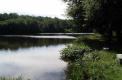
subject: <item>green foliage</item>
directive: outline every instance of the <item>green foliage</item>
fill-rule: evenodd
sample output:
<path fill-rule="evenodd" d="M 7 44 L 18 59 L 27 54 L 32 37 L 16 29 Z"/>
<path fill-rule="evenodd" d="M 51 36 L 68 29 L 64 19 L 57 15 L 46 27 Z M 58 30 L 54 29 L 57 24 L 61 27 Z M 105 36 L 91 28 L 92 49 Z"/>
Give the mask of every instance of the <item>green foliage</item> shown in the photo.
<path fill-rule="evenodd" d="M 66 47 L 66 48 L 61 51 L 61 58 L 65 61 L 69 61 L 73 62 L 79 59 L 80 56 L 84 56 L 83 55 L 85 51 L 84 49 L 89 49 L 89 47 L 83 44 L 81 45 L 83 46 L 78 45 L 80 46 L 76 45 L 72 45 L 74 46 L 70 45 Z"/>
<path fill-rule="evenodd" d="M 82 27 L 79 27 L 79 29 L 84 29 L 84 27 L 87 32 L 90 31 L 98 32 L 104 36 L 108 41 L 112 41 L 112 39 L 116 39 L 117 41 L 120 40 L 121 42 L 122 36 L 122 32 L 121 34 L 122 28 L 122 24 L 121 22 L 122 18 L 121 14 L 122 16 L 122 8 L 121 10 L 122 6 L 122 0 L 63 0 L 68 4 L 68 7 L 67 11 L 68 15 L 74 19 L 74 22 L 78 22 L 76 24 Z"/>
<path fill-rule="evenodd" d="M 44 33 L 57 33 L 61 32 L 59 33 L 68 32 L 76 32 L 76 30 L 74 30 L 76 27 L 76 25 L 72 23 L 72 20 L 64 20 L 56 18 L 43 17 L 39 16 L 38 17 L 23 15 L 19 15 L 15 13 L 9 13 L 11 14 L 3 13 L 5 14 L 0 14 L 0 34 L 29 34 Z"/>
<path fill-rule="evenodd" d="M 84 80 L 83 77 L 83 72 L 82 74 L 83 71 L 82 66 L 79 65 L 79 63 L 74 62 L 76 63 L 69 63 L 66 71 L 66 80 Z"/>
<path fill-rule="evenodd" d="M 67 13 L 68 16 L 72 19 L 73 17 L 74 21 L 74 24 L 78 25 L 77 26 L 77 31 L 80 32 L 91 32 L 91 28 L 86 28 L 84 27 L 86 23 L 85 20 L 85 11 L 83 7 L 83 0 L 62 0 L 64 1 L 68 4 Z"/>
<path fill-rule="evenodd" d="M 94 52 L 89 53 L 85 55 L 84 56 L 84 57 L 80 59 L 80 63 L 78 64 L 82 64 L 81 65 L 84 73 L 83 74 L 84 76 L 88 76 L 86 77 L 90 79 L 88 80 L 118 80 L 118 78 L 122 77 L 120 76 L 122 73 L 122 71 L 121 70 L 115 54 L 111 53 L 112 52 L 102 51 L 96 51 Z"/>
<path fill-rule="evenodd" d="M 101 0 L 82 0 L 84 12 L 85 12 L 85 18 L 87 18 L 87 20 L 93 18 L 94 14 L 98 9 L 99 11 L 99 9 L 101 5 Z"/>
<path fill-rule="evenodd" d="M 122 80 L 122 76 L 121 78 L 122 72 L 122 67 L 121 67 L 117 58 L 115 52 L 103 50 L 97 50 L 99 49 L 96 49 L 100 47 L 96 47 L 95 50 L 92 50 L 93 47 L 94 46 L 99 46 L 100 45 L 102 40 L 102 36 L 98 34 L 93 34 L 95 35 L 87 35 L 83 36 L 77 40 L 76 41 L 76 42 L 69 46 L 66 47 L 68 48 L 63 49 L 61 53 L 61 57 L 63 60 L 68 62 L 68 66 L 66 72 L 67 76 L 67 80 Z M 96 42 L 87 43 L 90 41 L 94 41 L 95 39 L 95 41 Z M 82 51 L 85 51 L 81 54 L 83 55 L 79 55 Z M 100 43 L 96 44 L 97 42 L 96 41 L 100 41 L 98 42 Z M 90 45 L 94 45 L 92 46 L 88 46 Z"/>
<path fill-rule="evenodd" d="M 111 52 L 105 51 L 88 51 L 84 52 L 84 55 L 78 55 L 78 58 L 77 56 L 79 49 L 82 50 L 82 49 L 77 47 L 77 48 L 72 46 L 72 47 L 65 48 L 62 52 L 61 54 L 63 58 L 63 60 L 64 60 L 69 62 L 68 69 L 66 73 L 67 73 L 67 80 L 120 80 L 122 79 L 121 74 L 122 76 L 122 70 L 119 64 L 115 54 Z"/>

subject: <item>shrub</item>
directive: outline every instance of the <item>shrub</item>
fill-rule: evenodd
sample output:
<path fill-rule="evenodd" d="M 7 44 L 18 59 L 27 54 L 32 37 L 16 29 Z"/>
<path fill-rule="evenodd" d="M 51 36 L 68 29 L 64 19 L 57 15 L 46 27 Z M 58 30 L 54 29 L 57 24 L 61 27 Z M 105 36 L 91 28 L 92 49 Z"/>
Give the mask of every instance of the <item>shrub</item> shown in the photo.
<path fill-rule="evenodd" d="M 122 72 L 120 68 L 120 66 L 116 57 L 115 54 L 111 53 L 112 52 L 102 51 L 95 51 L 84 55 L 84 57 L 79 60 L 79 63 L 81 67 L 82 65 L 83 73 L 82 71 L 83 75 L 84 80 L 85 80 L 85 79 L 87 75 L 88 80 L 118 80 L 119 77 L 120 79 L 120 74 L 122 74 Z"/>
<path fill-rule="evenodd" d="M 63 59 L 65 61 L 69 61 L 73 62 L 80 58 L 82 55 L 83 57 L 84 52 L 85 54 L 86 49 L 89 49 L 89 47 L 85 45 L 81 46 L 75 45 L 71 46 L 73 45 L 68 45 L 66 48 L 61 51 L 61 59 Z"/>
<path fill-rule="evenodd" d="M 73 46 L 69 46 L 63 50 L 62 50 L 61 54 L 61 58 L 65 61 L 68 61 L 69 63 L 67 71 L 67 80 L 120 80 L 122 79 L 121 74 L 122 76 L 122 71 L 119 64 L 115 54 L 111 52 L 105 51 L 101 50 L 103 51 L 89 51 L 89 47 L 85 46 L 87 47 L 83 47 L 76 45 L 78 46 L 74 45 L 75 46 L 71 45 Z M 82 52 L 84 53 L 82 55 L 78 55 Z"/>

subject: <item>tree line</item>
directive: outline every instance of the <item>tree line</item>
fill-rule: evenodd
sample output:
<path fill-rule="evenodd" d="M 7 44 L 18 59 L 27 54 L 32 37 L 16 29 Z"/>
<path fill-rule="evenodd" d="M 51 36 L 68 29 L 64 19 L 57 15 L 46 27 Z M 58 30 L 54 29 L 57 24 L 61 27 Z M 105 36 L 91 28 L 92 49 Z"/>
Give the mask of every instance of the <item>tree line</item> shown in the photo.
<path fill-rule="evenodd" d="M 73 32 L 77 32 L 77 25 L 73 24 L 73 20 L 64 20 L 57 18 L 44 17 L 40 16 L 34 17 L 36 16 L 20 15 L 16 14 L 18 13 L 2 13 L 4 14 L 0 14 L 0 34 L 29 34 L 44 33 L 57 33 L 61 32 L 59 33 Z"/>
<path fill-rule="evenodd" d="M 113 41 L 111 40 L 116 39 L 118 41 L 119 39 L 119 42 L 122 38 L 122 0 L 62 0 L 68 4 L 67 12 L 68 16 L 69 16 L 74 19 L 75 22 L 79 25 L 79 29 L 81 29 L 85 27 L 88 31 L 90 29 L 92 31 L 97 32 L 103 35 L 108 41 Z"/>

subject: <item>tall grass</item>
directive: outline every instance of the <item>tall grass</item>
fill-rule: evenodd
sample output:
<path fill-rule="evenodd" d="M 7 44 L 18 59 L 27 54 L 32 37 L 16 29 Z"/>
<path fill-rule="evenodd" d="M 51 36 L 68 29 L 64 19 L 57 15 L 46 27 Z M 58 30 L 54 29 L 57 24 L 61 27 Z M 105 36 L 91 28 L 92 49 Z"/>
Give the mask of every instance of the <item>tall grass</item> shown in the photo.
<path fill-rule="evenodd" d="M 110 51 L 95 49 L 90 49 L 94 47 L 92 47 L 78 40 L 77 43 L 75 43 L 72 45 L 66 47 L 66 48 L 61 51 L 61 57 L 64 61 L 68 62 L 68 66 L 66 72 L 67 76 L 67 80 L 122 80 L 122 68 L 114 52 Z M 95 41 L 96 40 L 99 38 L 95 37 Z M 90 37 L 93 40 L 94 37 Z M 84 37 L 87 38 L 88 38 L 88 37 Z M 81 39 L 84 40 L 86 39 Z M 97 46 L 99 46 L 98 44 Z"/>

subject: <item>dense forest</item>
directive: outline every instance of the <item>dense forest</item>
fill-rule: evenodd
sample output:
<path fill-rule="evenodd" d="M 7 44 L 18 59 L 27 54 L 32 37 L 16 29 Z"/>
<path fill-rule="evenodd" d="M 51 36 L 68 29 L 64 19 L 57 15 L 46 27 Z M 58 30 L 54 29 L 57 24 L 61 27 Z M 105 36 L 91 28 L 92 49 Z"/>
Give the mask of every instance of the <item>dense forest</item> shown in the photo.
<path fill-rule="evenodd" d="M 77 32 L 77 30 L 79 30 L 77 26 L 73 23 L 73 20 L 64 20 L 56 18 L 45 17 L 39 16 L 35 17 L 37 16 L 20 15 L 19 15 L 15 13 L 2 13 L 4 14 L 0 14 L 0 34 L 30 34 L 45 33 L 58 33 L 73 32 Z"/>
<path fill-rule="evenodd" d="M 122 80 L 122 56 L 118 56 L 118 55 L 122 55 L 122 44 L 121 46 L 122 40 L 122 0 L 62 0 L 68 4 L 67 13 L 68 16 L 73 19 L 75 23 L 79 26 L 79 29 L 85 28 L 89 30 L 89 29 L 93 31 L 96 34 L 92 35 L 87 35 L 79 37 L 72 45 L 68 45 L 67 47 L 63 49 L 61 53 L 61 57 L 64 61 L 68 62 L 68 66 L 66 72 L 66 80 Z"/>
<path fill-rule="evenodd" d="M 121 41 L 122 37 L 122 21 L 121 23 L 122 19 L 122 0 L 62 0 L 68 4 L 67 12 L 68 16 L 69 16 L 74 19 L 75 22 L 79 25 L 80 29 L 84 28 L 84 27 L 88 29 L 90 29 L 95 32 L 97 32 L 103 35 L 107 40 L 112 41 L 113 38 L 117 40 Z"/>

